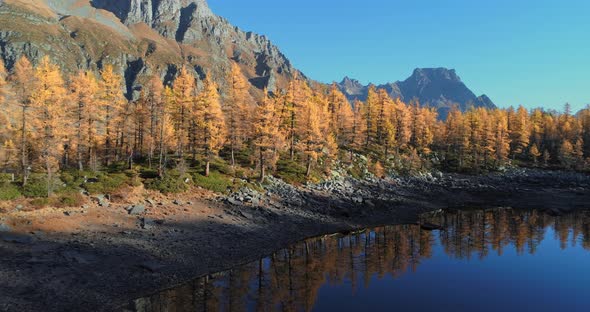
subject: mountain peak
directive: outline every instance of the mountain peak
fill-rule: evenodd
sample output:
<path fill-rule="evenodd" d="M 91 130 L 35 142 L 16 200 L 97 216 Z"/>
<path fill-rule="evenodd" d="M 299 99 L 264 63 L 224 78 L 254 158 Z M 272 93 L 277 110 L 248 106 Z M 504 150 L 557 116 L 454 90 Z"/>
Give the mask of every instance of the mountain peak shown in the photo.
<path fill-rule="evenodd" d="M 455 69 L 450 69 L 442 67 L 436 68 L 416 68 L 413 72 L 412 76 L 408 79 L 421 80 L 419 79 L 440 80 L 447 80 L 460 82 L 461 80 L 459 76 L 457 76 Z"/>
<path fill-rule="evenodd" d="M 433 107 L 437 109 L 441 118 L 444 119 L 452 106 L 457 105 L 463 112 L 471 106 L 493 108 L 495 107 L 494 103 L 485 95 L 477 97 L 461 80 L 454 69 L 450 69 L 442 67 L 437 68 L 416 68 L 410 77 L 403 81 L 399 81 L 392 83 L 386 83 L 375 87 L 386 90 L 392 98 L 398 98 L 407 102 L 413 99 L 417 99 L 423 105 Z M 357 99 L 365 101 L 370 84 L 366 86 L 351 78 L 345 77 L 339 85 L 341 90 L 351 100 Z"/>

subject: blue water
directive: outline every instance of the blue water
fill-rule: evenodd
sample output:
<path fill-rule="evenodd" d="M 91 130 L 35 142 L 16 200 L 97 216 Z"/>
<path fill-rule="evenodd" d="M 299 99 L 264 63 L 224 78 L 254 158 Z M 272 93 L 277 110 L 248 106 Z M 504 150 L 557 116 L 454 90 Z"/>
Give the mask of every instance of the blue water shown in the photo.
<path fill-rule="evenodd" d="M 430 231 L 418 225 L 400 225 L 371 229 L 347 235 L 337 235 L 312 239 L 280 251 L 271 256 L 233 270 L 198 279 L 181 287 L 165 291 L 152 297 L 135 300 L 131 305 L 134 311 L 590 311 L 590 214 L 585 212 L 559 217 L 549 216 L 533 211 L 516 211 L 505 209 L 459 212 L 424 216 L 420 222 L 442 226 L 442 230 Z"/>

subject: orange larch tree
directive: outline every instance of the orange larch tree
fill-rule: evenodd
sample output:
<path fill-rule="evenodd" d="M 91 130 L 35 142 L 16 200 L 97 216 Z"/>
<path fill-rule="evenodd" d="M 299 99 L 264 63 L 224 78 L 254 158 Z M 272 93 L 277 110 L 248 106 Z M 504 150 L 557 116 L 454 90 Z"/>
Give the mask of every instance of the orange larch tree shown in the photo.
<path fill-rule="evenodd" d="M 217 84 L 207 76 L 204 81 L 204 88 L 197 98 L 198 107 L 201 112 L 196 122 L 198 131 L 201 134 L 200 145 L 203 150 L 205 159 L 205 176 L 209 176 L 210 170 L 210 163 L 213 156 L 217 155 L 224 142 L 226 135 L 226 125 L 220 102 L 219 95 L 217 88 Z"/>
<path fill-rule="evenodd" d="M 31 97 L 31 106 L 36 112 L 33 125 L 36 130 L 36 144 L 39 148 L 41 165 L 45 168 L 47 176 L 47 192 L 48 196 L 52 195 L 54 188 L 54 178 L 59 169 L 61 160 L 71 128 L 67 115 L 68 110 L 66 98 L 67 94 L 62 76 L 58 66 L 51 63 L 48 57 L 43 57 L 35 70 L 35 75 L 36 81 L 35 88 Z"/>

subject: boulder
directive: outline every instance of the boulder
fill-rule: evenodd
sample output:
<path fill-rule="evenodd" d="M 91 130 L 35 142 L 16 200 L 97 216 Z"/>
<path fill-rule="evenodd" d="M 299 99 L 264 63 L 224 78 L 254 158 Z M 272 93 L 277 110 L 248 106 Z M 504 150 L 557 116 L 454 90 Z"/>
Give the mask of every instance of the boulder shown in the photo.
<path fill-rule="evenodd" d="M 0 221 L 0 232 L 9 232 L 11 231 L 11 227 L 8 225 L 4 223 L 1 223 Z"/>
<path fill-rule="evenodd" d="M 140 204 L 136 205 L 134 205 L 127 208 L 128 213 L 131 215 L 139 215 L 144 213 L 145 211 L 145 206 Z"/>

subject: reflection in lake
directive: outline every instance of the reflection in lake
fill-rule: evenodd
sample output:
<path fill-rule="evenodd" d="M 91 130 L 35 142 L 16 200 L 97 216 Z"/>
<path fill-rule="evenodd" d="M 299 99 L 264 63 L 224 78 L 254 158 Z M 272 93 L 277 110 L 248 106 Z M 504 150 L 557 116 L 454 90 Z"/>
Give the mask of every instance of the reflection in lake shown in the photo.
<path fill-rule="evenodd" d="M 410 225 L 387 226 L 344 235 L 334 235 L 311 239 L 275 253 L 271 256 L 229 271 L 201 278 L 185 285 L 150 297 L 136 300 L 130 304 L 130 311 L 152 312 L 169 311 L 403 311 L 443 310 L 462 311 L 532 310 L 537 311 L 590 311 L 590 213 L 584 212 L 558 217 L 546 215 L 536 211 L 516 211 L 508 209 L 430 214 L 423 217 L 422 223 L 428 226 Z"/>

